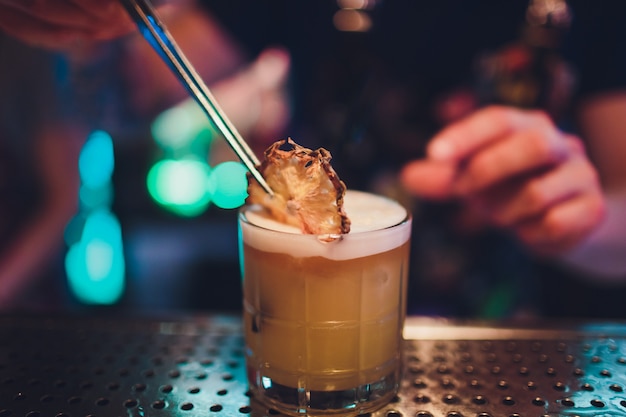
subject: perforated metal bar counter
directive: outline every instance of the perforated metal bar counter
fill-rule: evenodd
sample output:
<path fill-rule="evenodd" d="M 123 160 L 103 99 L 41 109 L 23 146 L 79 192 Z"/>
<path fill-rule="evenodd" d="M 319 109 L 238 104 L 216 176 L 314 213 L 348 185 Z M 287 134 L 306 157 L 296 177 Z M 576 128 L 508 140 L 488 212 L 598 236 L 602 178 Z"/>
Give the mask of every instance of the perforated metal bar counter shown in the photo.
<path fill-rule="evenodd" d="M 178 318 L 0 317 L 0 417 L 29 417 L 216 416 L 274 416 L 279 413 L 258 404 L 248 393 L 245 378 L 244 348 L 241 321 L 238 316 L 211 315 Z M 410 317 L 405 328 L 404 372 L 399 396 L 371 417 L 498 417 L 626 415 L 626 324 L 574 323 L 539 328 L 452 322 L 444 320 Z"/>

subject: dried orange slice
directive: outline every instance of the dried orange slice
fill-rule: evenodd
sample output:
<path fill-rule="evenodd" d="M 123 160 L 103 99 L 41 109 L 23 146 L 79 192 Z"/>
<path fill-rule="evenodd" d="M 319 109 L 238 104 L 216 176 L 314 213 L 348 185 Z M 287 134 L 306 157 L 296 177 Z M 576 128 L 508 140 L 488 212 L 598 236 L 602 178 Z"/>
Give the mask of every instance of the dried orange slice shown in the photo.
<path fill-rule="evenodd" d="M 339 178 L 330 163 L 331 153 L 323 148 L 312 150 L 299 145 L 290 138 L 274 142 L 264 153 L 264 159 L 259 166 L 259 170 L 274 193 L 273 197 L 266 193 L 256 180 L 249 176 L 248 196 L 246 203 L 264 206 L 271 217 L 278 221 L 298 227 L 304 234 L 327 235 L 348 233 L 350 229 L 350 222 L 343 208 L 343 198 L 347 187 Z"/>

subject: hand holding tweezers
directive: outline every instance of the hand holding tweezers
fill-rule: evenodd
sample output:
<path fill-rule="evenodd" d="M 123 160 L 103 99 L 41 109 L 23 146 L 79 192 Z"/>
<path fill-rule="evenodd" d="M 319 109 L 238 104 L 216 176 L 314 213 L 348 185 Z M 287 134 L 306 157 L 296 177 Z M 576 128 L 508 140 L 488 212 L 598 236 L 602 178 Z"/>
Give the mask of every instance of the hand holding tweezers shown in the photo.
<path fill-rule="evenodd" d="M 149 0 L 120 0 L 132 18 L 138 26 L 141 33 L 166 63 L 213 122 L 217 128 L 223 135 L 227 142 L 253 176 L 269 195 L 273 195 L 273 192 L 257 168 L 259 161 L 247 144 L 219 106 L 209 89 L 179 48 L 165 26 L 160 20 Z"/>

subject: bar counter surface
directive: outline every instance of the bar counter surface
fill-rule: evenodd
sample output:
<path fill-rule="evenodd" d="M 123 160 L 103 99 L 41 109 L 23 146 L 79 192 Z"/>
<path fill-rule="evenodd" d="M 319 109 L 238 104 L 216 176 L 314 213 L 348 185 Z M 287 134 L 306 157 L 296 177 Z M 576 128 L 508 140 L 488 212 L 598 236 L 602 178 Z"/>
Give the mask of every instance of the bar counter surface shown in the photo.
<path fill-rule="evenodd" d="M 248 394 L 245 373 L 245 354 L 241 318 L 235 315 L 212 314 L 172 317 L 0 316 L 0 417 L 19 417 L 226 416 L 274 416 L 278 413 L 259 404 Z M 541 325 L 465 322 L 423 317 L 408 317 L 405 328 L 404 369 L 400 392 L 392 402 L 371 416 L 376 417 L 476 417 L 593 416 L 626 415 L 626 323 L 545 323 Z"/>

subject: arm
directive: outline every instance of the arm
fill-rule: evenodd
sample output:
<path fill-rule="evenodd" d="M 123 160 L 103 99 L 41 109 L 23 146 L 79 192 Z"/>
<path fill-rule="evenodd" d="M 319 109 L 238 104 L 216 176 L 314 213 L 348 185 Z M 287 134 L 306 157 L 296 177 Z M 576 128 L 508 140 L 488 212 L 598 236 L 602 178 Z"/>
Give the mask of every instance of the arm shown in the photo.
<path fill-rule="evenodd" d="M 37 141 L 36 155 L 45 192 L 43 204 L 24 230 L 17 237 L 6 253 L 0 254 L 0 310 L 9 309 L 18 301 L 21 294 L 27 287 L 34 285 L 33 281 L 46 267 L 51 258 L 64 248 L 63 234 L 66 225 L 77 209 L 77 200 L 79 183 L 78 168 L 78 156 L 84 135 L 72 128 L 56 127 L 42 132 Z"/>
<path fill-rule="evenodd" d="M 0 30 L 27 43 L 48 48 L 58 48 L 68 46 L 85 39 L 111 39 L 130 32 L 134 27 L 128 15 L 117 0 L 52 0 L 44 1 L 0 0 Z"/>
<path fill-rule="evenodd" d="M 582 244 L 563 256 L 563 261 L 572 266 L 600 279 L 608 281 L 623 280 L 626 274 L 626 91 L 612 94 L 600 95 L 587 100 L 581 105 L 579 117 L 582 133 L 588 138 L 590 155 L 597 167 L 603 186 L 607 203 L 607 213 L 605 221 Z"/>

